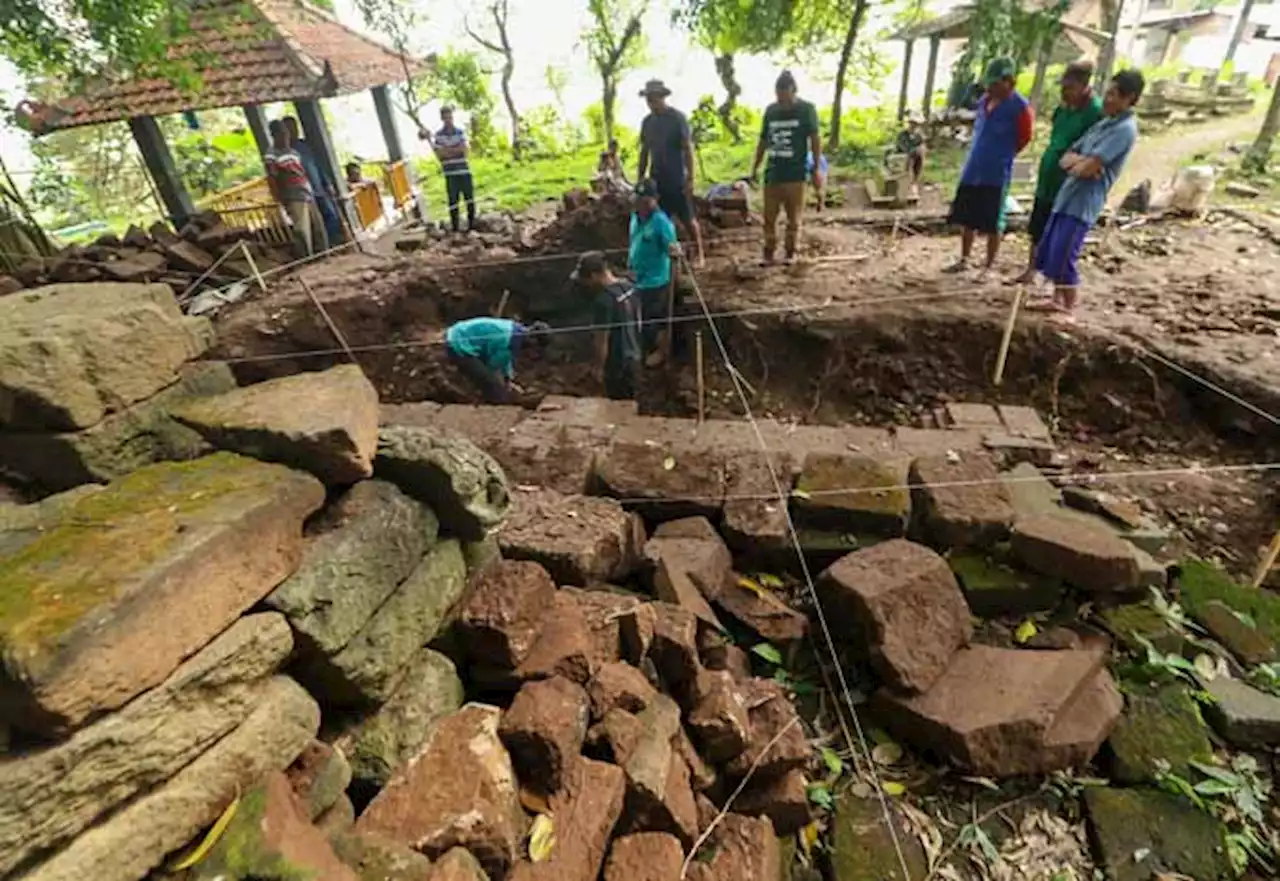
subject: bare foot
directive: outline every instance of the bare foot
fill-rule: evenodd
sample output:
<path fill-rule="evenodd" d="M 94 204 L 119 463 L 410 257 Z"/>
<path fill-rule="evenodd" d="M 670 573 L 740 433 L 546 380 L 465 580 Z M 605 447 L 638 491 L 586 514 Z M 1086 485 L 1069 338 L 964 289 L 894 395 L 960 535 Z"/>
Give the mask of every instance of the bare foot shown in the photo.
<path fill-rule="evenodd" d="M 1064 311 L 1062 306 L 1056 297 L 1047 301 L 1040 301 L 1027 304 L 1025 308 L 1030 311 L 1041 312 L 1060 313 Z"/>
<path fill-rule="evenodd" d="M 1049 318 L 1049 320 L 1059 324 L 1070 325 L 1075 325 L 1077 320 L 1074 313 L 1060 307 Z"/>
<path fill-rule="evenodd" d="M 955 262 L 944 267 L 941 271 L 948 274 L 958 274 L 967 270 L 971 267 L 966 259 L 962 258 Z"/>
<path fill-rule="evenodd" d="M 1007 280 L 1007 284 L 1032 284 L 1038 279 L 1038 272 L 1033 268 L 1024 270 L 1022 273 Z"/>

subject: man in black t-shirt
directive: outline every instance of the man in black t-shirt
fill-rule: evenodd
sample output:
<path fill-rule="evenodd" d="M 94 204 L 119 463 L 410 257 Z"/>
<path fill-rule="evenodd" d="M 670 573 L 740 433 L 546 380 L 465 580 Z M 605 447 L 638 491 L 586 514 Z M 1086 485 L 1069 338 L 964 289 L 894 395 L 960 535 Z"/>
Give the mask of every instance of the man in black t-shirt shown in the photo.
<path fill-rule="evenodd" d="M 684 114 L 667 104 L 666 99 L 671 93 L 661 80 L 650 80 L 641 92 L 650 110 L 641 125 L 638 180 L 652 179 L 658 187 L 660 208 L 683 228 L 696 242 L 698 268 L 706 265 L 701 230 L 693 209 L 694 155 L 691 128 Z"/>
<path fill-rule="evenodd" d="M 595 334 L 596 378 L 603 383 L 606 396 L 611 399 L 632 399 L 636 397 L 637 379 L 642 359 L 640 302 L 629 282 L 616 278 L 606 263 L 603 252 L 583 253 L 571 277 L 593 296 L 592 323 L 601 329 Z"/>

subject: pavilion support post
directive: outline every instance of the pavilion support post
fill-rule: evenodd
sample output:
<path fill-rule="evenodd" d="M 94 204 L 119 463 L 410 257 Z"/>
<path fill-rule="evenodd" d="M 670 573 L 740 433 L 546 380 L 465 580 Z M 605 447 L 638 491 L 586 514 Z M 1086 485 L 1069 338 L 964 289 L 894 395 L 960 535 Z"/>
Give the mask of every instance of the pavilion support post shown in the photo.
<path fill-rule="evenodd" d="M 337 193 L 337 199 L 350 230 L 357 230 L 359 226 L 353 212 L 347 182 L 338 162 L 332 139 L 318 101 L 313 99 L 295 101 L 294 106 L 305 137 L 321 167 L 321 173 L 334 183 Z"/>
<path fill-rule="evenodd" d="M 271 143 L 265 111 L 261 105 L 255 104 L 247 104 L 242 107 L 249 128 L 251 132 L 260 155 L 264 155 L 271 148 Z"/>
<path fill-rule="evenodd" d="M 902 73 L 902 80 L 898 106 L 897 119 L 901 121 L 905 119 L 910 79 L 910 72 L 914 40 L 906 40 L 905 45 Z"/>
<path fill-rule="evenodd" d="M 146 166 L 175 229 L 181 229 L 195 213 L 194 204 L 178 173 L 171 153 L 155 118 L 150 116 L 140 116 L 129 119 L 129 126 Z"/>
<path fill-rule="evenodd" d="M 929 38 L 929 52 L 927 64 L 924 95 L 922 101 L 922 110 L 925 120 L 930 119 L 932 115 L 932 106 L 936 75 L 937 63 L 940 49 L 941 35 L 935 35 Z"/>
<path fill-rule="evenodd" d="M 375 87 L 371 90 L 379 122 L 386 146 L 389 161 L 394 163 L 405 159 L 405 153 L 395 120 L 393 107 L 388 85 L 381 85 Z"/>

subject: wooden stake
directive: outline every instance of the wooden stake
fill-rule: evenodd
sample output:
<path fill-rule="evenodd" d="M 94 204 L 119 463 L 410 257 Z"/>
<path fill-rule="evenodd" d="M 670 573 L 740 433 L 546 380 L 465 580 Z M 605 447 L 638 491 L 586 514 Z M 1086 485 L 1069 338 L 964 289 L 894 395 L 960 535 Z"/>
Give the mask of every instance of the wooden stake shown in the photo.
<path fill-rule="evenodd" d="M 265 293 L 267 290 L 264 279 L 258 268 L 249 248 L 244 240 L 240 240 L 241 249 L 253 273 L 262 292 Z"/>
<path fill-rule="evenodd" d="M 995 386 L 1000 386 L 1002 382 L 1008 354 L 1011 344 L 1013 334 L 1025 291 L 1025 286 L 1019 285 L 1016 289 L 1009 316 L 1004 332 L 1002 341 L 999 350 L 992 381 Z"/>
<path fill-rule="evenodd" d="M 667 318 L 664 345 L 664 355 L 666 363 L 670 364 L 673 354 L 674 305 L 676 289 L 679 278 L 679 262 L 673 259 L 667 294 Z"/>
<path fill-rule="evenodd" d="M 232 248 L 225 252 L 203 273 L 184 290 L 179 300 L 183 303 L 192 296 L 194 289 L 211 276 L 214 272 L 227 258 L 236 253 L 237 248 Z M 243 241 L 241 241 L 239 246 L 243 247 Z"/>
<path fill-rule="evenodd" d="M 1280 529 L 1278 529 L 1272 541 L 1268 550 L 1261 561 L 1253 579 L 1252 586 L 1256 588 L 1260 588 L 1272 568 L 1280 557 Z"/>
<path fill-rule="evenodd" d="M 705 387 L 704 364 L 703 336 L 701 330 L 696 330 L 695 335 L 695 343 L 698 413 L 698 424 L 701 425 L 705 419 Z"/>
<path fill-rule="evenodd" d="M 510 298 L 510 289 L 504 289 L 494 313 L 494 317 L 502 317 Z"/>
<path fill-rule="evenodd" d="M 309 297 L 318 310 L 330 330 L 352 363 L 363 368 L 354 355 L 348 343 L 331 318 L 304 278 L 299 275 L 298 280 Z"/>

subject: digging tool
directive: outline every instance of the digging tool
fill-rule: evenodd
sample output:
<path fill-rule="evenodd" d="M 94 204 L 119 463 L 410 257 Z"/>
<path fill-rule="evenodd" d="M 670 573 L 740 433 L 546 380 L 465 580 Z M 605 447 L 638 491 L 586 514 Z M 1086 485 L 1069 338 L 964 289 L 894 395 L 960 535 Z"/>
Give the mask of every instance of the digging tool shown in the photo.
<path fill-rule="evenodd" d="M 701 330 L 696 330 L 695 335 L 695 343 L 698 413 L 698 425 L 702 425 L 705 419 L 705 386 L 704 363 L 703 336 Z"/>
<path fill-rule="evenodd" d="M 1260 562 L 1252 583 L 1253 588 L 1260 588 L 1272 568 L 1280 557 L 1280 529 L 1278 529 L 1272 541 L 1268 550 Z"/>
<path fill-rule="evenodd" d="M 1025 293 L 1025 286 L 1019 285 L 1016 289 L 1008 319 L 999 350 L 993 377 L 993 385 L 997 386 L 1001 385 L 1014 330 Z"/>
<path fill-rule="evenodd" d="M 674 328 L 674 308 L 677 286 L 679 282 L 680 262 L 673 259 L 667 294 L 667 320 L 663 347 L 665 360 L 670 364 L 673 354 Z"/>

